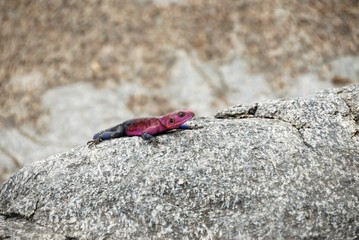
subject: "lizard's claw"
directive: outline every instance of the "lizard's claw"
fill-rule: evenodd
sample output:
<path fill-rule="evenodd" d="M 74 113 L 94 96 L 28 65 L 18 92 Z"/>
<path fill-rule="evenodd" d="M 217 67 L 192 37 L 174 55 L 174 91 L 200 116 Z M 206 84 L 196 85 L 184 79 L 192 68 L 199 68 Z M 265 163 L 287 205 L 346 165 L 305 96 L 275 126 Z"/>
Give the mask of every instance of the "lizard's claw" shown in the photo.
<path fill-rule="evenodd" d="M 100 138 L 96 138 L 98 139 L 91 140 L 87 142 L 87 146 L 90 148 L 93 146 L 95 146 L 101 142 L 102 142 L 102 139 Z"/>
<path fill-rule="evenodd" d="M 152 137 L 152 138 L 145 141 L 146 144 L 151 144 L 155 146 L 158 146 L 160 142 L 158 138 L 154 137 Z"/>
<path fill-rule="evenodd" d="M 95 145 L 93 140 L 91 140 L 87 142 L 88 149 L 89 148 L 90 148 L 94 145 Z"/>

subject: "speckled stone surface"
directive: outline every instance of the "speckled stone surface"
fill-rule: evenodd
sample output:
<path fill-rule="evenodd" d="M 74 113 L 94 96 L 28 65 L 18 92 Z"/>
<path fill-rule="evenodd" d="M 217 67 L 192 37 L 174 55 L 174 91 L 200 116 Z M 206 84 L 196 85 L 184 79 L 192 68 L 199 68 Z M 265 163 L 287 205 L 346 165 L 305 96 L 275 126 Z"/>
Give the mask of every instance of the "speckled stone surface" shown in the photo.
<path fill-rule="evenodd" d="M 92 150 L 83 145 L 28 166 L 15 173 L 0 189 L 0 238 L 25 238 L 30 235 L 37 239 L 67 239 L 71 238 L 88 239 L 194 239 L 198 238 L 217 239 L 236 239 L 259 238 L 277 239 L 314 238 L 347 239 L 359 237 L 359 85 L 352 85 L 346 88 L 330 90 L 305 98 L 267 102 L 230 108 L 217 113 L 215 118 L 197 118 L 189 123 L 203 125 L 204 129 L 177 132 L 159 136 L 160 145 L 145 144 L 139 137 L 125 138 L 104 142 Z"/>

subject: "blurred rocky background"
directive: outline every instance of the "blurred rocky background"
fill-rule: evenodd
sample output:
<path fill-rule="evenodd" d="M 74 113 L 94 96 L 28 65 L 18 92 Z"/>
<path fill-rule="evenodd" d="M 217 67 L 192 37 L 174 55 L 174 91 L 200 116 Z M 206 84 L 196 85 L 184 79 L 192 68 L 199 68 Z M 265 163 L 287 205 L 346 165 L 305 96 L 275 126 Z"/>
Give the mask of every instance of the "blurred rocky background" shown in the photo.
<path fill-rule="evenodd" d="M 94 133 L 132 117 L 160 115 L 176 109 L 189 108 L 195 111 L 198 116 L 210 116 L 219 109 L 237 104 L 273 99 L 308 95 L 323 89 L 341 86 L 359 82 L 359 0 L 297 1 L 280 0 L 274 1 L 244 0 L 205 1 L 157 0 L 150 1 L 136 0 L 107 1 L 91 0 L 82 1 L 0 0 L 0 170 L 0 183 L 7 179 L 10 174 L 25 165 L 87 142 Z"/>

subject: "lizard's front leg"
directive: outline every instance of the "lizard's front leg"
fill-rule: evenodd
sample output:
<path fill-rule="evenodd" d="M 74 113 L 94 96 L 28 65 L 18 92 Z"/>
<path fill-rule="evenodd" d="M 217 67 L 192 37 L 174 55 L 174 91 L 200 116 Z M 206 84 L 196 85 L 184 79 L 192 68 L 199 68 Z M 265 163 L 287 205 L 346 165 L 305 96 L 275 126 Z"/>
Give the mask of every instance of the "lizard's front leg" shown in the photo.
<path fill-rule="evenodd" d="M 142 134 L 141 135 L 142 139 L 143 139 L 149 142 L 150 143 L 158 144 L 159 142 L 159 141 L 155 136 L 155 135 L 160 133 L 163 132 L 163 130 L 161 131 L 160 127 L 158 126 L 153 126 L 144 130 Z"/>
<path fill-rule="evenodd" d="M 193 126 L 189 126 L 185 124 L 183 124 L 179 126 L 178 129 L 183 129 L 184 130 L 189 129 L 187 130 L 198 129 L 203 128 L 203 126 L 199 126 L 197 125 Z"/>
<path fill-rule="evenodd" d="M 156 136 L 150 134 L 146 132 L 144 132 L 143 134 L 142 132 L 141 138 L 147 141 L 148 143 L 152 143 L 156 145 L 160 143 L 159 142 L 158 138 L 154 137 Z"/>

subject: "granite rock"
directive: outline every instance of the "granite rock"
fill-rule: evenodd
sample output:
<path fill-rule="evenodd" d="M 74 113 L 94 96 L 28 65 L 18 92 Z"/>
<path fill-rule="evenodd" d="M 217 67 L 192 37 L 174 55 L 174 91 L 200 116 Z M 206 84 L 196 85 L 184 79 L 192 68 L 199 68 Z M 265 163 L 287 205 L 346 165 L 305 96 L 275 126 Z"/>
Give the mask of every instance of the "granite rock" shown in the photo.
<path fill-rule="evenodd" d="M 205 128 L 191 131 L 181 131 L 159 136 L 159 145 L 147 144 L 140 138 L 136 137 L 118 139 L 101 143 L 97 148 L 90 149 L 83 145 L 25 167 L 12 175 L 0 188 L 0 238 L 25 238 L 29 236 L 38 239 L 229 239 L 267 238 L 272 239 L 320 238 L 337 239 L 349 239 L 359 237 L 359 84 L 343 88 L 324 91 L 312 96 L 288 100 L 280 100 L 235 106 L 217 113 L 214 118 L 195 118 L 188 124 L 198 124 Z"/>

